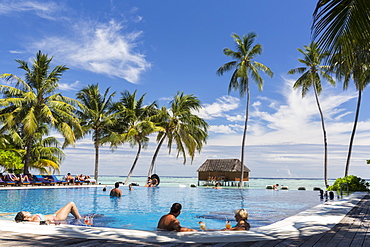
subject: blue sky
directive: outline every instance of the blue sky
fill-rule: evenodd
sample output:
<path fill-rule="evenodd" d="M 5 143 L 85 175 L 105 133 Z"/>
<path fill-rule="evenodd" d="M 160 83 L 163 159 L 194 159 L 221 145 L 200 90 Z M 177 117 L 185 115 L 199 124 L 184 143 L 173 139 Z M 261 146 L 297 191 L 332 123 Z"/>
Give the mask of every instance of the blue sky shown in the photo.
<path fill-rule="evenodd" d="M 12 73 L 23 76 L 14 59 L 29 60 L 40 50 L 54 57 L 53 66 L 64 64 L 70 68 L 60 82 L 60 90 L 64 96 L 74 97 L 77 91 L 89 84 L 99 83 L 102 92 L 108 87 L 117 92 L 138 90 L 139 95 L 146 93 L 146 103 L 157 101 L 160 106 L 168 106 L 169 99 L 178 91 L 196 95 L 201 101 L 204 108 L 198 114 L 210 123 L 209 139 L 202 152 L 196 155 L 193 164 L 182 165 L 182 158 L 176 159 L 176 151 L 169 155 L 166 147 L 162 148 L 155 171 L 162 176 L 196 176 L 196 169 L 208 158 L 240 158 L 240 147 L 245 110 L 245 98 L 240 99 L 237 92 L 227 93 L 230 74 L 219 77 L 215 71 L 223 64 L 231 60 L 222 53 L 223 47 L 234 48 L 232 33 L 242 35 L 252 31 L 258 35 L 256 42 L 262 45 L 263 53 L 255 59 L 271 68 L 274 73 L 273 79 L 265 77 L 264 90 L 259 93 L 255 84 L 251 84 L 251 101 L 249 129 L 245 158 L 245 163 L 251 170 L 251 177 L 288 177 L 323 178 L 323 141 L 320 119 L 312 91 L 303 100 L 300 93 L 291 88 L 297 76 L 288 76 L 286 71 L 300 66 L 297 59 L 301 56 L 297 49 L 310 43 L 310 26 L 316 1 L 298 0 L 272 0 L 258 1 L 230 0 L 226 1 L 204 0 L 171 1 L 167 0 L 104 1 L 100 0 L 78 1 L 1 1 L 0 2 L 0 31 L 3 35 L 0 41 L 0 73 Z M 340 81 L 335 89 L 324 82 L 324 90 L 320 97 L 327 127 L 329 150 L 329 178 L 343 177 L 349 141 L 357 100 L 356 90 L 352 86 L 344 92 Z M 349 173 L 369 178 L 370 166 L 365 164 L 368 157 L 370 134 L 369 114 L 367 110 L 368 101 L 365 90 Z M 65 149 L 67 156 L 62 165 L 61 172 L 94 174 L 94 152 L 90 136 Z M 137 151 L 124 144 L 112 153 L 107 146 L 101 149 L 99 174 L 104 175 L 127 175 Z M 156 144 L 153 136 L 149 147 L 142 153 L 133 176 L 146 175 Z"/>

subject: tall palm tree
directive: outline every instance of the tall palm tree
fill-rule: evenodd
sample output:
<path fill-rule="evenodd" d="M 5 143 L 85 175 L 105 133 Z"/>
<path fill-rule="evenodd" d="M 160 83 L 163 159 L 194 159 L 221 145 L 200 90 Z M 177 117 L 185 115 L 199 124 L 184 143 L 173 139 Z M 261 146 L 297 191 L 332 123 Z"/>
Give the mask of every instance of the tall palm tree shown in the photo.
<path fill-rule="evenodd" d="M 236 59 L 223 65 L 217 70 L 217 75 L 223 75 L 226 71 L 234 70 L 229 85 L 229 93 L 233 90 L 238 90 L 241 98 L 247 95 L 246 115 L 245 120 L 244 131 L 242 140 L 241 163 L 241 174 L 239 188 L 242 188 L 244 173 L 244 153 L 248 122 L 248 116 L 250 100 L 249 82 L 250 78 L 257 84 L 259 90 L 262 91 L 263 87 L 263 80 L 258 71 L 262 71 L 270 77 L 272 77 L 273 73 L 270 68 L 267 67 L 261 63 L 254 61 L 255 56 L 262 53 L 262 46 L 259 44 L 253 45 L 254 42 L 257 36 L 255 33 L 251 32 L 241 38 L 236 34 L 231 35 L 236 43 L 236 52 L 226 47 L 223 51 L 225 55 L 234 59 Z"/>
<path fill-rule="evenodd" d="M 25 144 L 26 153 L 24 161 L 24 173 L 28 175 L 32 148 L 34 141 L 34 136 L 41 125 L 46 124 L 52 127 L 61 133 L 65 137 L 63 147 L 75 143 L 75 141 L 82 133 L 78 118 L 74 115 L 75 107 L 75 100 L 63 96 L 56 92 L 58 87 L 58 82 L 63 74 L 68 68 L 63 65 L 57 66 L 50 71 L 50 64 L 52 60 L 47 54 L 42 54 L 40 50 L 34 59 L 31 68 L 26 61 L 16 60 L 19 64 L 19 68 L 25 71 L 25 76 L 24 80 L 13 74 L 4 73 L 0 76 L 11 82 L 15 82 L 15 86 L 4 85 L 0 85 L 0 91 L 4 96 L 0 101 L 0 121 L 6 124 L 6 128 L 21 130 Z"/>
<path fill-rule="evenodd" d="M 136 99 L 137 90 L 135 90 L 132 94 L 127 90 L 120 94 L 123 95 L 117 105 L 117 107 L 121 114 L 122 121 L 128 125 L 124 126 L 121 130 L 120 139 L 119 139 L 111 144 L 112 146 L 116 146 L 125 142 L 129 143 L 131 147 L 138 146 L 137 153 L 131 168 L 125 181 L 124 184 L 127 184 L 135 168 L 140 155 L 142 149 L 147 147 L 149 140 L 148 136 L 153 133 L 162 129 L 158 127 L 149 119 L 157 112 L 156 106 L 156 102 L 151 103 L 150 105 L 144 106 L 144 100 L 145 94 L 138 99 Z"/>
<path fill-rule="evenodd" d="M 362 94 L 365 88 L 370 82 L 370 61 L 364 64 L 364 57 L 370 57 L 370 50 L 366 48 L 362 44 L 354 45 L 353 49 L 353 53 L 351 61 L 348 61 L 346 56 L 344 57 L 344 52 L 338 52 L 338 54 L 335 54 L 330 61 L 336 73 L 337 78 L 344 81 L 343 86 L 344 90 L 348 89 L 349 81 L 353 80 L 355 86 L 358 92 L 358 96 L 356 109 L 355 118 L 351 135 L 350 140 L 346 163 L 345 170 L 345 176 L 348 176 L 351 156 L 353 144 L 359 116 Z"/>
<path fill-rule="evenodd" d="M 355 86 L 358 91 L 358 99 L 354 124 L 350 140 L 349 149 L 346 163 L 345 176 L 349 175 L 348 174 L 352 147 L 358 119 L 362 92 L 369 81 L 368 76 L 369 72 L 370 58 L 369 54 L 370 48 L 370 5 L 368 0 L 319 0 L 313 15 L 314 19 L 312 27 L 313 38 L 318 40 L 318 44 L 323 47 L 328 49 L 332 55 L 332 59 L 330 59 L 329 64 L 336 68 L 336 73 L 338 78 L 344 78 L 344 90 L 348 87 L 349 78 L 353 79 Z"/>
<path fill-rule="evenodd" d="M 330 54 L 327 52 L 322 52 L 318 47 L 316 43 L 312 42 L 309 46 L 304 46 L 304 50 L 299 48 L 298 51 L 302 53 L 305 59 L 297 59 L 302 63 L 306 66 L 305 67 L 301 67 L 290 70 L 287 74 L 294 74 L 298 73 L 303 75 L 298 79 L 293 86 L 294 90 L 295 89 L 301 88 L 302 92 L 302 97 L 304 97 L 312 86 L 313 88 L 316 101 L 318 109 L 320 114 L 323 133 L 324 147 L 324 176 L 325 186 L 328 187 L 327 162 L 327 138 L 325 126 L 323 113 L 320 104 L 319 100 L 319 96 L 322 90 L 321 77 L 327 80 L 331 85 L 335 86 L 335 81 L 327 72 L 330 67 L 326 65 L 321 65 L 326 57 Z"/>
<path fill-rule="evenodd" d="M 112 129 L 116 122 L 116 112 L 114 109 L 114 105 L 113 98 L 116 92 L 109 93 L 110 88 L 107 88 L 103 94 L 100 93 L 98 84 L 93 85 L 89 85 L 79 91 L 76 95 L 76 97 L 81 103 L 80 111 L 77 112 L 77 114 L 81 120 L 81 125 L 85 134 L 92 132 L 92 138 L 94 143 L 95 153 L 95 158 L 94 179 L 98 182 L 99 160 L 99 147 L 108 142 L 107 137 L 112 133 L 113 129 Z"/>
<path fill-rule="evenodd" d="M 158 144 L 154 154 L 152 160 L 148 173 L 149 178 L 152 174 L 156 159 L 163 142 L 167 139 L 168 143 L 169 153 L 171 152 L 173 142 L 175 142 L 178 151 L 177 158 L 181 153 L 184 159 L 182 163 L 186 164 L 186 150 L 193 162 L 196 150 L 200 152 L 208 137 L 207 131 L 208 127 L 208 123 L 193 113 L 200 110 L 201 108 L 200 100 L 192 94 L 186 94 L 178 92 L 170 103 L 170 110 L 163 106 L 158 115 L 158 121 L 163 130 L 158 133 L 157 138 Z"/>

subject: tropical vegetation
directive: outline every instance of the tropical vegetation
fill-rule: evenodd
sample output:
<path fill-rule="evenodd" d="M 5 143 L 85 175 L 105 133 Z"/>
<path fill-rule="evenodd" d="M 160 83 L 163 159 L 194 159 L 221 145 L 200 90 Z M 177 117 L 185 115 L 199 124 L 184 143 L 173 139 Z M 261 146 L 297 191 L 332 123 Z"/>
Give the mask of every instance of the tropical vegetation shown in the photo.
<path fill-rule="evenodd" d="M 16 60 L 19 64 L 19 68 L 25 71 L 24 80 L 13 74 L 5 73 L 0 76 L 7 81 L 14 84 L 14 86 L 6 85 L 0 85 L 0 93 L 4 94 L 0 102 L 0 121 L 7 132 L 18 136 L 23 142 L 23 148 L 26 152 L 23 158 L 24 162 L 24 173 L 29 175 L 29 169 L 32 158 L 32 149 L 34 145 L 38 140 L 35 137 L 40 129 L 49 128 L 53 128 L 63 135 L 64 139 L 63 147 L 74 144 L 76 140 L 82 133 L 79 121 L 75 113 L 75 100 L 63 96 L 57 92 L 58 82 L 62 75 L 68 68 L 63 65 L 57 66 L 50 71 L 50 64 L 52 60 L 47 54 L 42 54 L 40 50 L 36 55 L 30 67 L 26 61 L 20 60 Z"/>
<path fill-rule="evenodd" d="M 228 48 L 224 48 L 223 53 L 234 60 L 223 65 L 217 70 L 217 74 L 221 76 L 226 72 L 233 70 L 233 73 L 229 85 L 229 93 L 233 90 L 238 90 L 241 97 L 247 96 L 247 101 L 246 108 L 244 129 L 241 147 L 241 176 L 239 186 L 239 188 L 242 188 L 244 173 L 244 160 L 245 146 L 247 131 L 249 113 L 250 97 L 249 83 L 250 79 L 256 83 L 259 90 L 262 91 L 264 81 L 259 72 L 260 70 L 270 77 L 272 77 L 273 73 L 270 68 L 254 60 L 254 58 L 262 53 L 262 46 L 259 44 L 253 45 L 257 36 L 255 33 L 251 32 L 241 37 L 234 33 L 232 36 L 236 44 L 236 52 Z"/>
<path fill-rule="evenodd" d="M 22 158 L 16 153 L 15 152 L 6 150 L 0 149 L 0 165 L 3 169 L 2 173 L 3 172 L 7 171 L 12 170 L 12 171 L 22 169 L 23 167 Z"/>
<path fill-rule="evenodd" d="M 350 176 L 346 176 L 343 178 L 337 178 L 333 185 L 328 187 L 327 190 L 334 191 L 340 191 L 342 185 L 342 190 L 347 190 L 347 185 L 349 191 L 368 191 L 369 185 L 370 184 L 363 179 L 359 177 L 352 175 L 348 175 Z"/>
<path fill-rule="evenodd" d="M 370 50 L 370 14 L 370 6 L 368 0 L 319 0 L 313 15 L 314 19 L 312 27 L 313 38 L 317 40 L 318 46 L 329 51 L 330 55 L 327 63 L 332 66 L 338 79 L 344 79 L 344 89 L 348 88 L 349 79 L 352 79 L 358 92 L 358 99 L 354 123 L 349 145 L 348 153 L 345 168 L 345 176 L 349 174 L 350 159 L 352 151 L 352 147 L 356 130 L 358 119 L 362 94 L 364 89 L 369 82 Z"/>
<path fill-rule="evenodd" d="M 121 93 L 121 98 L 117 107 L 123 121 L 127 125 L 119 125 L 122 127 L 118 130 L 119 138 L 112 142 L 112 146 L 116 146 L 123 143 L 128 142 L 131 147 L 138 146 L 138 148 L 135 159 L 124 183 L 127 184 L 135 168 L 139 158 L 142 149 L 144 149 L 148 146 L 149 138 L 148 136 L 153 133 L 163 129 L 159 127 L 149 118 L 157 113 L 157 108 L 156 101 L 148 105 L 144 105 L 145 94 L 138 99 L 136 97 L 137 91 L 135 90 L 132 94 L 127 90 Z"/>
<path fill-rule="evenodd" d="M 177 157 L 181 154 L 183 157 L 183 163 L 185 164 L 187 160 L 186 157 L 187 152 L 193 162 L 196 151 L 200 152 L 208 137 L 207 131 L 208 129 L 208 123 L 194 113 L 198 112 L 201 108 L 200 100 L 192 94 L 185 94 L 182 92 L 177 92 L 177 93 L 170 102 L 170 108 L 162 107 L 157 114 L 151 119 L 155 120 L 162 129 L 163 130 L 158 132 L 157 139 L 158 144 L 154 154 L 152 160 L 148 173 L 148 177 L 151 177 L 157 156 L 161 147 L 165 140 L 167 140 L 167 145 L 170 154 L 174 143 L 176 144 L 177 152 Z"/>
<path fill-rule="evenodd" d="M 112 136 L 114 130 L 113 127 L 117 123 L 116 118 L 117 116 L 113 100 L 115 93 L 109 93 L 110 88 L 107 88 L 103 94 L 101 94 L 99 88 L 98 83 L 94 85 L 89 85 L 78 92 L 76 96 L 80 103 L 80 108 L 77 112 L 77 116 L 80 118 L 82 130 L 85 135 L 92 133 L 92 137 L 94 145 L 95 152 L 95 156 L 94 179 L 98 182 L 99 166 L 99 149 L 104 143 L 109 143 L 109 138 L 111 134 Z"/>

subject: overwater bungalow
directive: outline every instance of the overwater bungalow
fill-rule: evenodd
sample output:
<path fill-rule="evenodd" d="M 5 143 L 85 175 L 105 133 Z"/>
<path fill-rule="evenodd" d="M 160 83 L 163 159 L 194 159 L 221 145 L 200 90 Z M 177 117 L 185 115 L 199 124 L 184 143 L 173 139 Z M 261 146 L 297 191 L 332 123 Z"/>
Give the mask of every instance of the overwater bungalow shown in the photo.
<path fill-rule="evenodd" d="M 197 169 L 198 175 L 198 186 L 213 186 L 218 183 L 222 186 L 238 186 L 240 182 L 241 170 L 241 163 L 239 159 L 208 159 Z M 250 169 L 244 165 L 244 169 L 243 186 L 247 186 L 248 185 L 247 181 L 249 181 L 249 175 Z"/>

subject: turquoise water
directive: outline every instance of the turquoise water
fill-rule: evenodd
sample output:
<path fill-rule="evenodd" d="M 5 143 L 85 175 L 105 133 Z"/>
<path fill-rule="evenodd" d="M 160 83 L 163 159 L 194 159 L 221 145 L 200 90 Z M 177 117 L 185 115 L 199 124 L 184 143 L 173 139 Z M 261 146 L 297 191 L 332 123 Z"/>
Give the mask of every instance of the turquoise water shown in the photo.
<path fill-rule="evenodd" d="M 250 181 L 248 183 L 249 186 L 244 188 L 249 189 L 265 189 L 267 185 L 279 184 L 280 185 L 288 186 L 290 190 L 296 190 L 300 187 L 304 187 L 308 190 L 313 190 L 314 187 L 325 188 L 324 180 L 320 179 L 301 179 L 293 178 L 295 179 L 285 178 L 250 178 Z M 161 177 L 161 182 L 160 187 L 174 187 L 185 186 L 187 187 L 191 184 L 198 184 L 198 181 L 196 177 Z M 100 176 L 98 182 L 104 185 L 112 185 L 116 182 L 125 182 L 126 177 Z M 129 183 L 133 182 L 143 186 L 146 181 L 146 177 L 131 177 Z M 335 182 L 336 181 L 332 179 L 328 181 L 331 186 Z"/>
<path fill-rule="evenodd" d="M 209 229 L 222 229 L 225 225 L 225 220 L 230 220 L 234 224 L 233 210 L 244 208 L 249 212 L 249 221 L 252 228 L 271 224 L 324 202 L 320 200 L 318 191 L 279 190 L 277 191 L 262 189 L 249 189 L 241 190 L 224 188 L 220 190 L 209 188 L 199 188 L 168 186 L 163 185 L 176 184 L 172 179 L 162 179 L 161 187 L 155 188 L 137 187 L 132 191 L 122 186 L 123 198 L 109 198 L 109 189 L 103 192 L 101 187 L 88 187 L 80 186 L 76 188 L 65 188 L 61 186 L 55 189 L 0 190 L 0 198 L 2 202 L 0 206 L 0 212 L 14 212 L 11 216 L 2 217 L 11 220 L 16 212 L 24 210 L 34 213 L 51 214 L 70 201 L 74 201 L 82 214 L 104 214 L 104 216 L 95 218 L 93 226 L 143 230 L 155 230 L 159 219 L 162 215 L 167 213 L 174 202 L 179 202 L 184 206 L 179 219 L 182 226 L 199 229 L 198 221 L 204 221 Z M 176 181 L 186 184 L 191 180 L 174 178 Z M 76 222 L 71 219 L 68 223 L 75 224 L 81 224 L 81 222 Z M 118 180 L 112 177 L 112 181 Z M 261 184 L 265 184 L 266 180 L 264 180 Z M 256 187 L 250 185 L 250 188 Z"/>

